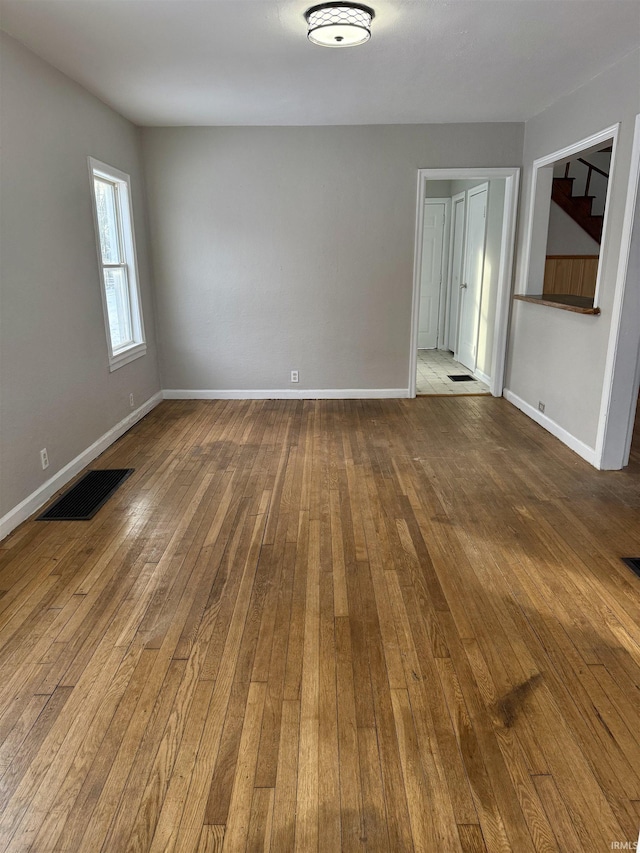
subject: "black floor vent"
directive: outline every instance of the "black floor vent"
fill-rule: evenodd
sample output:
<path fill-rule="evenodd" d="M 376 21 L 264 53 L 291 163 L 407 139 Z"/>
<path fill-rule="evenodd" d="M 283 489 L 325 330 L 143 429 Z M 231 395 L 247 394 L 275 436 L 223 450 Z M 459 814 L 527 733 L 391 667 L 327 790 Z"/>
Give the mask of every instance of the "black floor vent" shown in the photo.
<path fill-rule="evenodd" d="M 455 375 L 448 375 L 449 379 L 455 382 L 472 381 L 476 381 L 474 377 L 466 374 L 459 374 Z"/>
<path fill-rule="evenodd" d="M 622 560 L 634 573 L 640 577 L 640 557 L 636 558 L 622 558 Z"/>
<path fill-rule="evenodd" d="M 37 520 L 68 520 L 75 521 L 90 520 L 123 482 L 133 473 L 134 469 L 109 469 L 105 470 L 90 470 L 73 486 L 56 500 Z"/>

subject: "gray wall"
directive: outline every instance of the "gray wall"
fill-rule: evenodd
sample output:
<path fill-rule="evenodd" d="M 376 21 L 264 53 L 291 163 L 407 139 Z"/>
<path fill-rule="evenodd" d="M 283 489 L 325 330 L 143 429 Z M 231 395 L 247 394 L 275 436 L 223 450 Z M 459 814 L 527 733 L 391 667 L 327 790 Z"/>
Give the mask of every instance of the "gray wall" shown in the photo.
<path fill-rule="evenodd" d="M 451 189 L 451 181 L 447 180 L 427 180 L 425 187 L 425 198 L 450 198 L 452 194 Z"/>
<path fill-rule="evenodd" d="M 545 402 L 547 416 L 568 433 L 592 449 L 595 445 L 603 388 L 603 380 L 620 248 L 621 229 L 627 190 L 635 115 L 640 111 L 640 90 L 638 83 L 640 56 L 637 51 L 526 123 L 525 136 L 522 211 L 528 208 L 533 160 L 572 144 L 617 122 L 621 123 L 612 181 L 609 215 L 610 242 L 602 246 L 601 263 L 602 285 L 598 302 L 602 312 L 600 316 L 588 316 L 518 301 L 513 304 L 506 382 L 507 388 L 536 409 L 540 399 Z M 520 228 L 518 259 L 518 277 L 521 271 L 524 232 Z"/>
<path fill-rule="evenodd" d="M 519 124 L 464 125 L 271 128 L 146 128 L 143 135 L 152 236 L 162 380 L 164 389 L 252 390 L 281 389 L 384 389 L 408 387 L 417 168 L 515 166 L 521 162 L 523 127 Z M 289 385 L 290 369 L 300 370 L 299 386 Z"/>
<path fill-rule="evenodd" d="M 2 153 L 0 229 L 2 236 L 0 356 L 0 518 L 131 412 L 128 394 L 133 393 L 138 406 L 160 389 L 156 358 L 138 131 L 130 123 L 8 37 L 2 35 Z M 131 174 L 140 281 L 148 347 L 147 355 L 110 374 L 101 300 L 87 161 L 89 154 Z M 46 446 L 51 467 L 41 470 L 39 451 Z"/>

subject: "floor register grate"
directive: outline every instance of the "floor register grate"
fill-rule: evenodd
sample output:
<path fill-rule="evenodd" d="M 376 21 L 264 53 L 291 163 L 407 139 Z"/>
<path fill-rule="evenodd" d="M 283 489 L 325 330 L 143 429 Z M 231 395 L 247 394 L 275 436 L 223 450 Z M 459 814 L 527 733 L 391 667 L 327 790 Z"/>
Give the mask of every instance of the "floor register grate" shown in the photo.
<path fill-rule="evenodd" d="M 634 573 L 640 577 L 640 557 L 635 558 L 622 558 L 622 560 Z"/>
<path fill-rule="evenodd" d="M 472 381 L 476 381 L 475 378 L 467 374 L 458 374 L 454 375 L 448 375 L 449 379 L 455 382 Z"/>
<path fill-rule="evenodd" d="M 63 521 L 77 521 L 90 520 L 105 503 L 122 483 L 133 473 L 135 469 L 105 469 L 88 471 L 82 478 L 63 494 L 43 513 L 35 520 L 50 521 L 56 520 Z"/>

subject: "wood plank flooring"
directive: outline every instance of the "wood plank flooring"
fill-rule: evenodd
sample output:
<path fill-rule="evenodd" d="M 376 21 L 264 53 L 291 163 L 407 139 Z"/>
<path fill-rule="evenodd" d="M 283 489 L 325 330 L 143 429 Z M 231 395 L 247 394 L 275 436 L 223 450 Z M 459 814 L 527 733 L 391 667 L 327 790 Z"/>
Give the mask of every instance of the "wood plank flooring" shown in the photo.
<path fill-rule="evenodd" d="M 452 853 L 560 851 L 590 853 L 637 840 L 640 823 L 640 580 L 620 562 L 620 556 L 640 556 L 640 459 L 635 446 L 631 466 L 623 472 L 597 472 L 502 399 L 454 397 L 380 401 L 165 401 L 105 453 L 92 467 L 133 467 L 136 471 L 90 522 L 26 522 L 0 545 L 0 851 L 186 853 L 382 851 Z"/>

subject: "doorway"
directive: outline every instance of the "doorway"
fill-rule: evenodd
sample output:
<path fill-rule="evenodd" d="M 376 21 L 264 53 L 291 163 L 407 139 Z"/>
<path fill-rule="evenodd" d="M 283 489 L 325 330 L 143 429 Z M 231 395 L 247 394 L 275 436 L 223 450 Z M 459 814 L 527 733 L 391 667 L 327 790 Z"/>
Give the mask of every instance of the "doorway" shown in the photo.
<path fill-rule="evenodd" d="M 458 170 L 419 170 L 413 317 L 411 344 L 410 396 L 426 393 L 491 393 L 500 397 L 502 391 L 515 227 L 515 213 L 519 169 L 489 169 L 480 171 Z M 446 218 L 440 225 L 440 215 Z"/>
<path fill-rule="evenodd" d="M 434 396 L 489 395 L 490 391 L 488 385 L 477 379 L 471 371 L 456 360 L 452 352 L 442 349 L 419 349 L 417 361 L 416 390 L 416 396 Z"/>
<path fill-rule="evenodd" d="M 420 303 L 416 373 L 416 395 L 476 395 L 489 393 L 489 386 L 475 375 L 480 301 L 485 254 L 487 182 L 427 181 L 422 234 L 422 254 L 420 284 Z"/>

